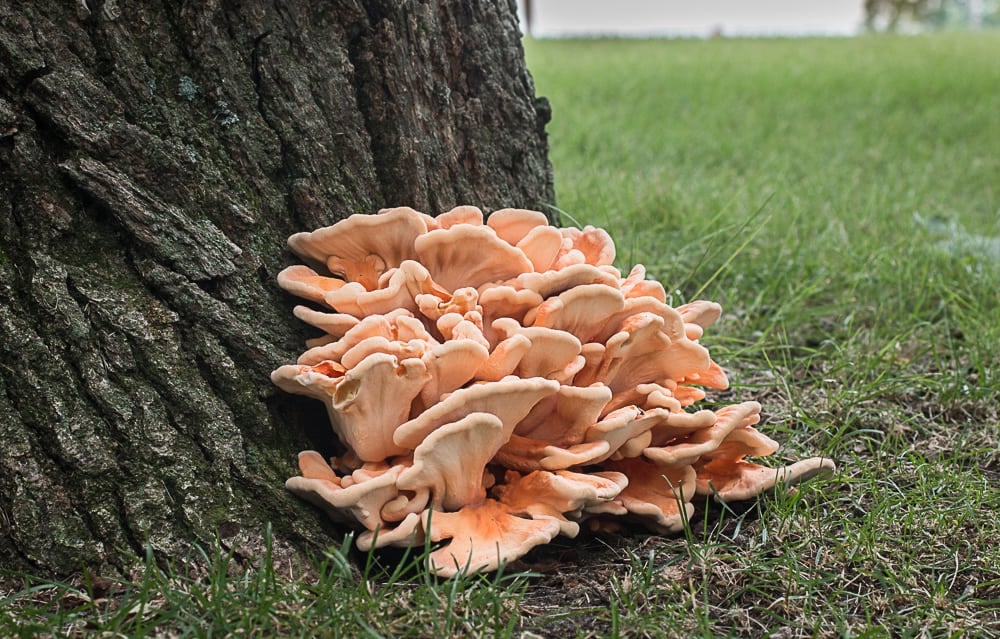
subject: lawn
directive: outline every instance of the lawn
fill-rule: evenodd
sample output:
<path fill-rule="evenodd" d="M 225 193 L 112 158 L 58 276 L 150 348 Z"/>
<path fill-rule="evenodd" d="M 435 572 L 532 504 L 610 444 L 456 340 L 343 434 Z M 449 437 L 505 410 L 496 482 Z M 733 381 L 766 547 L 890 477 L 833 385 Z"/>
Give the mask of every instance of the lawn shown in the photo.
<path fill-rule="evenodd" d="M 525 45 L 538 92 L 551 100 L 550 144 L 562 223 L 602 225 L 617 241 L 620 267 L 642 262 L 667 288 L 676 304 L 701 297 L 722 302 L 727 314 L 703 338 L 734 384 L 731 390 L 709 397 L 721 403 L 753 398 L 764 405 L 763 431 L 783 444 L 777 462 L 823 454 L 838 462 L 837 475 L 745 505 L 702 508 L 685 535 L 666 539 L 631 530 L 619 536 L 565 540 L 534 552 L 503 574 L 439 582 L 418 569 L 419 555 L 367 557 L 336 547 L 312 566 L 262 557 L 251 570 L 230 555 L 206 550 L 208 571 L 181 566 L 165 572 L 151 564 L 132 584 L 48 584 L 0 597 L 0 635 L 189 636 L 637 637 L 802 636 L 904 637 L 1000 636 L 1000 176 L 1000 33 L 823 40 L 533 41 Z"/>
<path fill-rule="evenodd" d="M 642 263 L 682 301 L 700 297 L 720 301 L 729 313 L 705 336 L 715 358 L 732 374 L 734 397 L 759 399 L 769 417 L 763 429 L 783 442 L 788 460 L 821 453 L 838 461 L 837 478 L 762 504 L 759 518 L 738 530 L 724 520 L 695 542 L 658 543 L 642 560 L 643 569 L 616 573 L 625 581 L 657 576 L 620 599 L 623 635 L 686 627 L 707 635 L 946 635 L 960 631 L 1000 634 L 1000 378 L 1000 34 L 819 40 L 605 41 L 531 42 L 527 50 L 539 93 L 550 96 L 554 113 L 550 133 L 559 207 L 577 221 L 605 227 L 617 238 L 621 264 Z"/>

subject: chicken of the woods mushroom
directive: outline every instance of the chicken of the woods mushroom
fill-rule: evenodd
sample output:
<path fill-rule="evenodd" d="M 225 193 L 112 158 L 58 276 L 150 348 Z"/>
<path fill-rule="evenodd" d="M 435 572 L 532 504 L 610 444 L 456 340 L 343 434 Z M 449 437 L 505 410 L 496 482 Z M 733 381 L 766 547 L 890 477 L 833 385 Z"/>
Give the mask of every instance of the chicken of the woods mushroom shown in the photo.
<path fill-rule="evenodd" d="M 696 499 L 745 500 L 781 484 L 791 484 L 833 469 L 829 459 L 812 458 L 781 468 L 764 467 L 746 459 L 772 454 L 779 445 L 756 429 L 762 407 L 748 401 L 714 411 L 694 408 L 707 389 L 726 389 L 729 380 L 698 339 L 721 314 L 720 305 L 702 300 L 671 308 L 661 284 L 648 280 L 640 264 L 624 275 L 612 265 L 616 250 L 610 236 L 600 228 L 555 228 L 539 212 L 516 209 L 497 210 L 486 219 L 478 208 L 463 205 L 434 218 L 406 207 L 350 217 L 332 226 L 290 236 L 289 247 L 308 264 L 287 267 L 277 278 L 282 288 L 314 304 L 293 309 L 297 317 L 325 333 L 310 341 L 296 364 L 278 367 L 271 378 L 280 388 L 323 401 L 345 453 L 329 460 L 312 450 L 299 453 L 300 475 L 287 480 L 287 489 L 325 510 L 333 519 L 360 528 L 359 549 L 442 542 L 429 557 L 430 568 L 439 575 L 493 570 L 559 535 L 576 536 L 582 523 L 595 529 L 633 520 L 660 534 L 680 531 Z"/>

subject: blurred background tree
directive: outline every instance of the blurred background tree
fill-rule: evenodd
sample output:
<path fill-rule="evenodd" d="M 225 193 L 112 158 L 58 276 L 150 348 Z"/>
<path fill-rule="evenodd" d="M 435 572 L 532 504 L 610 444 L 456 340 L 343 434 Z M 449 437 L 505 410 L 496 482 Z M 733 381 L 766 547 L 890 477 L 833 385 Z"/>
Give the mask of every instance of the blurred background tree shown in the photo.
<path fill-rule="evenodd" d="M 1000 27 L 1000 0 L 864 0 L 865 24 L 867 30 L 893 32 L 905 29 L 915 30 L 932 29 Z"/>

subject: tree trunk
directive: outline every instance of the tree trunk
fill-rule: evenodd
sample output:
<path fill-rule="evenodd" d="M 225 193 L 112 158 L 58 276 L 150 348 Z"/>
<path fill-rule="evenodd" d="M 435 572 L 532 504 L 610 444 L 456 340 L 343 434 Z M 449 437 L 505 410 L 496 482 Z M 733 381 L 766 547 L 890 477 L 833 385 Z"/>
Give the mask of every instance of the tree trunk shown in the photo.
<path fill-rule="evenodd" d="M 279 269 L 298 260 L 284 247 L 287 235 L 388 206 L 407 205 L 432 214 L 466 202 L 490 210 L 506 206 L 535 207 L 554 200 L 544 130 L 549 113 L 525 70 L 514 2 L 431 0 L 230 1 L 8 0 L 0 6 L 0 560 L 0 567 L 65 575 L 86 566 L 106 571 L 122 570 L 149 547 L 160 557 L 182 556 L 194 543 L 245 543 L 272 521 L 275 538 L 295 547 L 328 542 L 338 531 L 282 488 L 302 448 L 331 447 L 332 433 L 320 404 L 278 392 L 268 381 L 272 369 L 295 360 L 308 333 L 274 280 Z"/>

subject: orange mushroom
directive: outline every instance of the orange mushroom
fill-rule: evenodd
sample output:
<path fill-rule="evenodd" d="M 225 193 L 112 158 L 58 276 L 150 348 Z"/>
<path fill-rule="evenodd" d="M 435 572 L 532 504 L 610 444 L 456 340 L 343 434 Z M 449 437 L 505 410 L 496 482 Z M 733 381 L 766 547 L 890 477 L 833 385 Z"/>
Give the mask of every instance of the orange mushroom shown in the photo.
<path fill-rule="evenodd" d="M 609 470 L 619 472 L 628 478 L 628 484 L 614 501 L 632 516 L 639 519 L 649 528 L 662 534 L 677 532 L 683 529 L 684 523 L 694 512 L 692 499 L 696 493 L 696 474 L 693 466 L 659 466 L 637 457 L 608 463 Z"/>
<path fill-rule="evenodd" d="M 412 358 L 401 361 L 389 354 L 375 353 L 370 355 L 354 368 L 345 372 L 342 377 L 333 380 L 317 367 L 290 365 L 282 366 L 271 374 L 272 382 L 288 391 L 313 397 L 322 401 L 327 408 L 333 428 L 343 443 L 363 461 L 377 462 L 406 453 L 408 449 L 393 442 L 395 432 L 409 415 L 412 402 L 428 381 L 427 367 L 421 359 Z"/>
<path fill-rule="evenodd" d="M 293 234 L 288 241 L 289 247 L 297 254 L 327 267 L 333 274 L 342 276 L 348 281 L 362 283 L 369 291 L 381 273 L 390 268 L 399 266 L 403 261 L 415 259 L 414 239 L 427 232 L 427 225 L 417 212 L 407 206 L 382 211 L 375 215 L 354 215 L 336 224 L 313 231 Z"/>
<path fill-rule="evenodd" d="M 736 461 L 722 458 L 695 465 L 697 490 L 698 494 L 711 494 L 721 501 L 738 501 L 752 498 L 781 484 L 790 486 L 814 477 L 829 475 L 835 468 L 833 461 L 827 458 L 813 457 L 779 468 L 769 468 L 741 460 Z"/>
<path fill-rule="evenodd" d="M 511 513 L 536 519 L 554 519 L 560 522 L 560 534 L 574 538 L 579 532 L 579 522 L 585 509 L 594 508 L 617 497 L 628 484 L 628 478 L 621 473 L 609 472 L 588 474 L 565 471 L 550 472 L 546 471 L 535 471 L 523 476 L 513 471 L 508 471 L 504 483 L 494 491 L 499 502 L 508 508 Z"/>
<path fill-rule="evenodd" d="M 532 270 L 532 264 L 523 252 L 501 240 L 490 227 L 461 224 L 447 228 L 431 231 L 416 238 L 414 245 L 418 259 L 432 275 L 436 283 L 449 291 L 462 287 L 477 287 L 485 283 L 509 279 L 521 273 Z"/>
<path fill-rule="evenodd" d="M 492 228 L 498 237 L 514 247 L 533 231 L 539 228 L 552 228 L 558 232 L 558 229 L 548 226 L 548 221 L 544 214 L 536 211 L 509 208 L 495 211 L 488 217 L 487 225 Z"/>
<path fill-rule="evenodd" d="M 448 544 L 432 552 L 428 559 L 429 567 L 440 576 L 451 577 L 459 574 L 495 570 L 508 561 L 519 558 L 535 547 L 549 542 L 561 532 L 560 522 L 556 519 L 544 518 L 535 519 L 519 517 L 510 513 L 507 507 L 493 500 L 487 500 L 480 504 L 465 507 L 455 512 L 425 511 L 422 516 L 425 530 L 429 529 L 428 537 L 433 541 L 451 540 Z"/>
<path fill-rule="evenodd" d="M 495 569 L 559 535 L 574 537 L 586 521 L 593 528 L 610 527 L 613 521 L 635 521 L 658 533 L 677 532 L 692 513 L 695 494 L 738 501 L 833 470 L 832 461 L 816 457 L 774 469 L 747 460 L 773 454 L 779 445 L 755 428 L 762 408 L 755 401 L 697 411 L 707 389 L 726 389 L 730 380 L 699 340 L 722 313 L 718 303 L 698 300 L 672 308 L 661 283 L 646 279 L 645 267 L 637 265 L 624 276 L 613 264 L 616 254 L 612 238 L 600 228 L 560 229 L 549 226 L 543 213 L 505 208 L 487 217 L 476 207 L 460 206 L 433 217 L 406 207 L 382 210 L 375 216 L 353 216 L 330 227 L 291 236 L 289 246 L 310 264 L 287 267 L 277 278 L 282 288 L 335 312 L 297 305 L 294 315 L 325 333 L 309 340 L 297 364 L 277 368 L 271 378 L 281 389 L 319 399 L 327 408 L 333 431 L 347 450 L 329 461 L 310 450 L 299 455 L 300 476 L 290 478 L 285 486 L 337 520 L 360 528 L 359 549 L 437 542 L 428 560 L 431 570 L 442 576 Z"/>
<path fill-rule="evenodd" d="M 350 523 L 357 522 L 368 528 L 375 528 L 383 523 L 380 516 L 382 506 L 399 493 L 395 482 L 404 469 L 399 466 L 384 466 L 374 471 L 368 471 L 362 481 L 352 481 L 345 485 L 343 479 L 336 476 L 319 454 L 314 451 L 304 451 L 299 454 L 299 465 L 303 475 L 288 479 L 285 485 L 288 490 L 320 507 L 333 519 Z"/>

